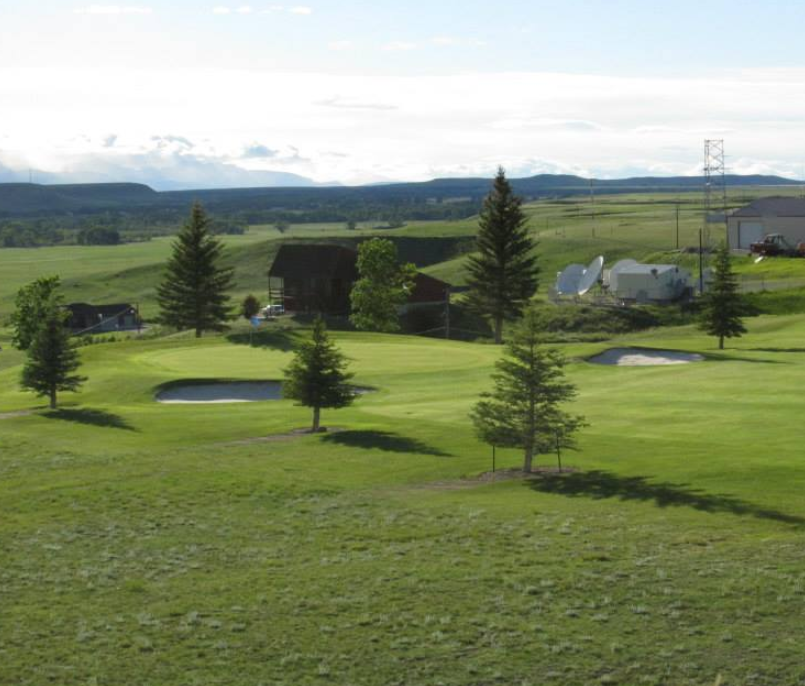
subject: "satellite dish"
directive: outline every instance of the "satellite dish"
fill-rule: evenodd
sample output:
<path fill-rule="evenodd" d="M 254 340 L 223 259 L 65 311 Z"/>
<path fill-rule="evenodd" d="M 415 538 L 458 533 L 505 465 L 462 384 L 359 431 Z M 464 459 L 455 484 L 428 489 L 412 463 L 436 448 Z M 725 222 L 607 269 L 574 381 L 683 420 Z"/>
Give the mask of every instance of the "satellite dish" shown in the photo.
<path fill-rule="evenodd" d="M 581 296 L 585 294 L 601 279 L 604 262 L 603 256 L 597 256 L 590 264 L 586 270 L 578 286 L 577 294 Z"/>
<path fill-rule="evenodd" d="M 577 264 L 571 264 L 562 271 L 557 277 L 556 290 L 559 295 L 577 295 L 579 284 L 585 272 L 585 265 Z"/>
<path fill-rule="evenodd" d="M 610 291 L 617 291 L 618 287 L 618 275 L 627 268 L 638 264 L 637 260 L 629 259 L 625 259 L 617 262 L 609 271 L 609 287 Z"/>

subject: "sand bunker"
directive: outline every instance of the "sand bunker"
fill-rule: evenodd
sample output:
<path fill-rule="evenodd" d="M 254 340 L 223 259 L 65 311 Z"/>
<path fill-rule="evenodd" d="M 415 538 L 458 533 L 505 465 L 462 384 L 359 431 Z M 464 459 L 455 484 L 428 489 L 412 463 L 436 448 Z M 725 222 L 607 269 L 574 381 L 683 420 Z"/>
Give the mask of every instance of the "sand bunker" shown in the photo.
<path fill-rule="evenodd" d="M 699 354 L 675 351 L 657 350 L 638 348 L 612 348 L 591 358 L 587 361 L 597 364 L 621 366 L 643 366 L 676 365 L 702 361 L 704 357 Z"/>
<path fill-rule="evenodd" d="M 205 403 L 237 403 L 276 400 L 282 399 L 282 384 L 278 381 L 263 381 L 259 382 L 220 382 L 181 384 L 175 384 L 159 392 L 156 398 L 159 403 L 178 404 Z"/>

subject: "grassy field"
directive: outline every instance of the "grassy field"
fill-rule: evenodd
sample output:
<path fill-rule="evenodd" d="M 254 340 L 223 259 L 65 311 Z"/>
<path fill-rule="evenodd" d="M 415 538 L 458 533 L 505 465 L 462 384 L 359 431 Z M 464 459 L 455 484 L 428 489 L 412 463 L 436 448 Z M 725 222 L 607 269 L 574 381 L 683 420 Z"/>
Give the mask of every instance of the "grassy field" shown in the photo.
<path fill-rule="evenodd" d="M 592 206 L 588 197 L 546 200 L 526 205 L 533 234 L 538 240 L 543 276 L 541 288 L 543 292 L 554 282 L 556 272 L 573 262 L 587 263 L 601 253 L 610 265 L 622 258 L 680 263 L 695 268 L 696 256 L 679 254 L 676 250 L 676 212 L 679 205 L 679 247 L 696 246 L 702 217 L 700 194 L 645 194 L 600 196 Z M 43 274 L 61 274 L 68 301 L 113 302 L 137 302 L 147 318 L 155 314 L 155 288 L 170 250 L 171 238 L 159 238 L 148 242 L 109 247 L 59 247 L 35 249 L 0 249 L 0 324 L 11 311 L 14 293 L 20 286 Z M 411 222 L 399 229 L 373 229 L 371 223 L 362 224 L 350 232 L 343 223 L 295 225 L 282 235 L 270 226 L 252 226 L 246 235 L 223 237 L 227 247 L 226 263 L 235 268 L 236 281 L 235 296 L 240 299 L 250 292 L 267 298 L 266 272 L 282 240 L 333 240 L 352 241 L 372 235 L 391 237 L 408 247 L 403 250 L 405 259 L 415 260 L 425 271 L 458 286 L 465 283 L 465 256 L 477 231 L 477 218 L 451 222 Z M 738 258 L 736 262 L 746 290 L 782 289 L 805 286 L 805 260 L 774 259 L 755 265 L 751 259 Z M 768 193 L 799 193 L 791 189 L 734 189 L 731 198 L 737 204 Z M 713 239 L 721 239 L 724 228 L 713 228 Z"/>
<path fill-rule="evenodd" d="M 298 332 L 266 332 L 253 348 L 223 337 L 120 342 L 81 348 L 89 383 L 55 413 L 16 389 L 19 359 L 0 352 L 0 681 L 22 685 L 401 684 L 668 684 L 805 684 L 801 652 L 805 603 L 805 502 L 800 491 L 805 472 L 798 430 L 805 377 L 804 316 L 768 316 L 750 321 L 751 334 L 725 353 L 690 328 L 669 329 L 601 343 L 567 346 L 570 376 L 581 389 L 578 408 L 589 420 L 579 451 L 564 458 L 579 471 L 568 475 L 485 484 L 471 479 L 490 468 L 489 450 L 474 440 L 466 413 L 487 382 L 499 350 L 492 346 L 365 334 L 339 334 L 336 339 L 352 360 L 356 383 L 377 389 L 348 409 L 325 413 L 324 422 L 344 430 L 325 436 L 266 438 L 307 424 L 308 413 L 286 401 L 198 407 L 158 405 L 152 398 L 161 384 L 182 379 L 278 379 Z M 701 351 L 708 360 L 683 367 L 621 368 L 594 366 L 582 357 L 621 343 Z M 519 465 L 519 454 L 499 450 L 498 466 Z"/>

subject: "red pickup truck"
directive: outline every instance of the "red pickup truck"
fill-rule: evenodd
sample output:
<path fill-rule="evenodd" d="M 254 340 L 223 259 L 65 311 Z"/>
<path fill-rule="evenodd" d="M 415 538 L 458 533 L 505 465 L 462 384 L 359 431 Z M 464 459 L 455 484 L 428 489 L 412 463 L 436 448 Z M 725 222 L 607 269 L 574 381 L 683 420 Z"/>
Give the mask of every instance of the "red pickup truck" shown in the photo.
<path fill-rule="evenodd" d="M 762 256 L 772 257 L 774 256 L 805 257 L 805 243 L 801 242 L 793 246 L 780 234 L 769 234 L 761 241 L 750 244 L 750 252 Z"/>

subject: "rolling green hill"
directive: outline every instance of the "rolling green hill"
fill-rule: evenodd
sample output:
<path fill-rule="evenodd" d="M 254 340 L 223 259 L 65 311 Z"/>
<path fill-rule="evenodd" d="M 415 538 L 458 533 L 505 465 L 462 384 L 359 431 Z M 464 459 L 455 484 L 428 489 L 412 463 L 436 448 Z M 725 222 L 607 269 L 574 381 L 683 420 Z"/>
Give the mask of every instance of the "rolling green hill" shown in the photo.
<path fill-rule="evenodd" d="M 589 419 L 577 452 L 563 457 L 574 473 L 530 479 L 477 479 L 491 467 L 489 449 L 475 440 L 466 412 L 488 383 L 497 347 L 383 335 L 337 334 L 361 385 L 377 389 L 350 408 L 324 414 L 325 423 L 342 431 L 321 436 L 289 436 L 289 430 L 307 424 L 309 412 L 286 401 L 204 406 L 164 406 L 153 401 L 160 385 L 182 379 L 279 379 L 297 333 L 265 331 L 252 347 L 221 336 L 121 342 L 81 348 L 88 384 L 54 413 L 16 388 L 19 363 L 0 368 L 0 598 L 0 682 L 34 686 L 114 683 L 121 686 L 250 683 L 313 684 L 559 684 L 796 684 L 804 676 L 797 656 L 803 635 L 803 466 L 798 426 L 805 369 L 802 353 L 805 317 L 755 318 L 748 336 L 724 353 L 690 327 L 625 337 L 605 345 L 640 345 L 702 352 L 707 361 L 680 367 L 632 368 L 602 367 L 583 361 L 603 344 L 565 346 L 570 376 L 581 390 L 576 408 Z M 521 455 L 499 449 L 498 468 L 515 467 Z"/>
<path fill-rule="evenodd" d="M 609 264 L 626 257 L 647 261 L 676 262 L 695 269 L 696 256 L 677 251 L 677 210 L 679 206 L 679 247 L 696 246 L 702 221 L 700 195 L 695 193 L 620 194 L 599 198 L 592 205 L 588 196 L 539 201 L 526 205 L 532 232 L 537 240 L 542 272 L 541 290 L 545 292 L 554 281 L 556 273 L 572 262 L 586 263 L 602 253 Z M 236 298 L 252 293 L 264 298 L 267 290 L 266 274 L 278 246 L 284 241 L 334 242 L 352 247 L 369 236 L 383 236 L 396 241 L 402 260 L 415 262 L 422 270 L 459 287 L 465 283 L 464 263 L 477 229 L 477 218 L 456 221 L 415 221 L 396 229 L 373 229 L 371 223 L 359 224 L 357 230 L 347 230 L 343 224 L 296 224 L 282 235 L 272 226 L 255 225 L 243 236 L 225 236 L 227 264 L 236 268 Z M 140 302 L 145 316 L 153 315 L 155 288 L 170 250 L 170 238 L 157 238 L 147 242 L 113 246 L 70 246 L 46 248 L 0 250 L 0 323 L 10 313 L 14 294 L 21 285 L 42 274 L 60 274 L 65 284 L 68 300 Z M 745 290 L 777 290 L 805 286 L 805 260 L 775 259 L 756 264 L 749 258 L 736 258 L 736 265 Z M 735 205 L 765 193 L 763 188 L 736 189 L 731 196 Z M 720 227 L 713 224 L 714 239 L 720 239 Z"/>

